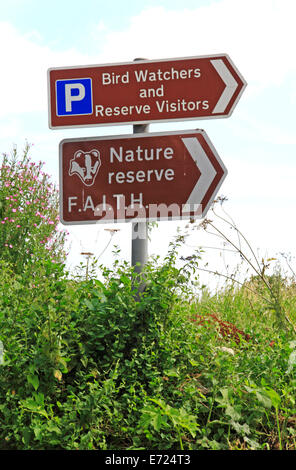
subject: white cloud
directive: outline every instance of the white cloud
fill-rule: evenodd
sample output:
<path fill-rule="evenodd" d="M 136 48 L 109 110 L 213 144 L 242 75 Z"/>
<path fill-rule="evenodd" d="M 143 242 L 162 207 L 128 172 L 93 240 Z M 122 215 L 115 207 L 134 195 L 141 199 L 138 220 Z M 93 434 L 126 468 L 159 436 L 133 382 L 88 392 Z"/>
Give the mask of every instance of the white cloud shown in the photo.
<path fill-rule="evenodd" d="M 48 67 L 63 66 L 84 63 L 87 58 L 73 50 L 67 50 L 59 52 L 52 51 L 48 46 L 39 45 L 35 34 L 25 35 L 20 34 L 10 23 L 2 22 L 0 25 L 0 41 L 1 45 L 0 54 L 1 71 L 0 78 L 0 117 L 9 114 L 15 115 L 23 112 L 42 111 L 47 111 L 47 71 Z"/>
<path fill-rule="evenodd" d="M 296 70 L 296 64 L 294 60 L 296 0 L 250 0 L 246 2 L 235 0 L 223 0 L 214 2 L 208 6 L 194 9 L 175 10 L 167 10 L 162 7 L 147 8 L 138 15 L 131 18 L 129 28 L 123 31 L 107 34 L 102 56 L 105 61 L 127 61 L 132 60 L 136 57 L 143 57 L 151 59 L 202 55 L 216 53 L 228 53 L 248 82 L 252 82 L 259 87 L 281 83 L 288 73 Z"/>

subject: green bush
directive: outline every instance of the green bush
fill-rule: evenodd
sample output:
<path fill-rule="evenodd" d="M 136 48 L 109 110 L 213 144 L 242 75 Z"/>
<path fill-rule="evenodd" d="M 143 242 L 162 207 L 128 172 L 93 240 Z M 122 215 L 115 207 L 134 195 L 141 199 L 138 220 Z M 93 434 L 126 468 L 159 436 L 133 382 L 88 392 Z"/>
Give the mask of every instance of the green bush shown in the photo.
<path fill-rule="evenodd" d="M 198 286 L 194 277 L 199 261 L 197 256 L 181 266 L 177 251 L 183 240 L 179 235 L 162 263 L 157 259 L 150 260 L 140 280 L 129 264 L 116 261 L 111 269 L 100 267 L 99 280 L 92 276 L 84 280 L 72 278 L 62 262 L 54 262 L 43 249 L 31 246 L 37 254 L 32 271 L 30 262 L 25 262 L 19 271 L 17 257 L 4 257 L 0 261 L 0 449 L 77 449 L 81 450 L 160 449 L 295 449 L 295 418 L 296 413 L 295 390 L 296 341 L 293 332 L 274 321 L 274 313 L 264 314 L 266 306 L 252 285 L 252 294 L 244 287 L 227 286 L 218 292 L 211 294 Z M 290 318 L 295 322 L 295 285 L 282 280 L 282 299 Z M 146 288 L 138 295 L 138 287 L 144 283 Z"/>

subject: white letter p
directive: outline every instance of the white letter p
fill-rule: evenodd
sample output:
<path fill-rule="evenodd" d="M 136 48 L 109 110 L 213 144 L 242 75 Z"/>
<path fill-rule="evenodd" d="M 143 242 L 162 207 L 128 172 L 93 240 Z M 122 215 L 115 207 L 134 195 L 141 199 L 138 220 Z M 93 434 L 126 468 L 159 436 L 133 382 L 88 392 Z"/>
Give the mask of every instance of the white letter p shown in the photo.
<path fill-rule="evenodd" d="M 72 112 L 72 102 L 75 101 L 80 101 L 84 99 L 85 95 L 85 88 L 83 84 L 79 83 L 67 83 L 69 84 L 65 84 L 65 94 L 66 108 L 66 112 Z M 76 95 L 72 95 L 71 91 L 75 89 L 79 91 L 80 92 Z"/>

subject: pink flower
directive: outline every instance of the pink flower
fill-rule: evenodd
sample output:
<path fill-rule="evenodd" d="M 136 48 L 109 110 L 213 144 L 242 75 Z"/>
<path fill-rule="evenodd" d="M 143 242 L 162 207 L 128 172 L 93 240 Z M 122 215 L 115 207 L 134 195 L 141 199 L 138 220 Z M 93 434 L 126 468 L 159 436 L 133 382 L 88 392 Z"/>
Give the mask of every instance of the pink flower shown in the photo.
<path fill-rule="evenodd" d="M 21 226 L 20 225 L 16 225 L 16 227 L 20 228 Z"/>
<path fill-rule="evenodd" d="M 12 211 L 13 212 L 17 212 L 17 209 L 13 208 Z"/>

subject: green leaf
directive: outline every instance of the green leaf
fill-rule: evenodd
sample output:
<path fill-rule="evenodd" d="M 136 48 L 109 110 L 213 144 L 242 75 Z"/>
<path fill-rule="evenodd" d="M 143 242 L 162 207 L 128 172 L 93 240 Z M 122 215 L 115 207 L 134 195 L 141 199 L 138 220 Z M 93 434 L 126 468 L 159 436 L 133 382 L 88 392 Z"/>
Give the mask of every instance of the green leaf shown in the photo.
<path fill-rule="evenodd" d="M 178 371 L 175 369 L 168 369 L 170 370 L 165 370 L 164 372 L 164 376 L 165 375 L 169 377 L 179 377 Z"/>
<path fill-rule="evenodd" d="M 34 392 L 34 398 L 31 397 L 21 401 L 21 406 L 27 411 L 39 414 L 47 418 L 48 420 L 48 415 L 45 409 L 44 408 L 44 395 L 40 393 L 38 393 L 38 394 Z"/>
<path fill-rule="evenodd" d="M 281 401 L 281 398 L 279 394 L 274 390 L 270 388 L 264 390 L 265 394 L 270 398 L 272 406 L 273 406 L 276 408 L 278 407 Z"/>
<path fill-rule="evenodd" d="M 28 383 L 30 383 L 33 387 L 35 391 L 37 391 L 39 386 L 39 380 L 37 375 L 31 375 L 27 376 L 27 378 Z"/>
<path fill-rule="evenodd" d="M 226 415 L 230 416 L 234 421 L 239 421 L 239 420 L 241 417 L 240 413 L 237 412 L 233 406 L 227 405 L 225 411 Z"/>
<path fill-rule="evenodd" d="M 90 300 L 86 299 L 85 298 L 84 303 L 91 311 L 94 311 L 94 306 L 93 304 Z"/>
<path fill-rule="evenodd" d="M 163 418 L 160 411 L 156 412 L 151 422 L 151 423 L 156 431 L 158 432 L 160 431 L 163 420 Z"/>
<path fill-rule="evenodd" d="M 22 440 L 26 446 L 28 446 L 30 441 L 31 434 L 29 430 L 30 429 L 24 428 L 22 431 L 23 436 L 22 439 Z"/>
<path fill-rule="evenodd" d="M 272 401 L 271 400 L 266 394 L 262 393 L 257 390 L 255 393 L 256 393 L 256 396 L 259 402 L 260 403 L 265 407 L 270 409 L 272 405 Z"/>
<path fill-rule="evenodd" d="M 242 425 L 239 423 L 235 421 L 231 421 L 231 424 L 236 431 L 237 432 L 242 435 L 246 435 L 250 434 L 250 429 L 247 423 L 245 423 Z"/>
<path fill-rule="evenodd" d="M 42 435 L 42 429 L 43 431 L 42 427 L 41 427 L 37 425 L 33 427 L 34 435 L 35 433 L 35 437 L 38 441 L 40 438 L 41 433 Z"/>
<path fill-rule="evenodd" d="M 4 349 L 2 341 L 0 339 L 0 365 L 3 365 L 4 363 Z"/>
<path fill-rule="evenodd" d="M 294 351 L 296 350 L 292 351 L 289 357 L 288 362 L 288 367 L 287 372 L 288 374 L 292 372 L 293 368 L 293 367 L 296 363 L 296 351 Z"/>
<path fill-rule="evenodd" d="M 200 363 L 199 363 L 193 359 L 189 359 L 190 364 L 194 367 L 196 367 L 200 366 Z"/>

